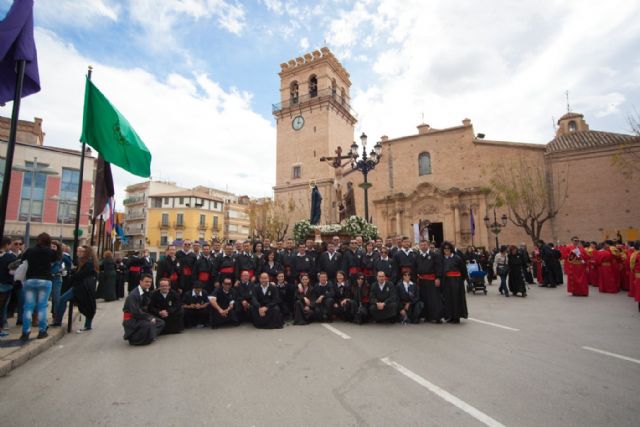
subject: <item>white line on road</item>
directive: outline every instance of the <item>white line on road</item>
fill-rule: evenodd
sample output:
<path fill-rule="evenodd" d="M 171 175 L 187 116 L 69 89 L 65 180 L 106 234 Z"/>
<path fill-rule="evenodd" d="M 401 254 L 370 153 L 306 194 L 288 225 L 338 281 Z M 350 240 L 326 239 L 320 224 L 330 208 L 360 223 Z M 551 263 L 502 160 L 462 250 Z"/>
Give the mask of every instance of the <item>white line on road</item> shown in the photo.
<path fill-rule="evenodd" d="M 334 333 L 342 338 L 346 340 L 351 339 L 351 337 L 334 327 L 328 324 L 324 323 L 322 323 L 322 327 L 323 326 L 330 331 Z"/>
<path fill-rule="evenodd" d="M 435 394 L 444 400 L 452 404 L 484 424 L 491 427 L 504 427 L 504 425 L 486 414 L 470 405 L 453 395 L 403 366 L 386 357 L 379 360 Z"/>
<path fill-rule="evenodd" d="M 473 318 L 468 318 L 468 320 L 479 323 L 500 328 L 507 330 L 514 331 L 519 331 L 519 329 L 514 328 L 507 326 L 495 323 L 482 320 Z"/>
<path fill-rule="evenodd" d="M 586 346 L 581 347 L 586 350 L 606 355 L 624 360 L 640 364 L 640 360 L 632 358 L 618 354 Z"/>

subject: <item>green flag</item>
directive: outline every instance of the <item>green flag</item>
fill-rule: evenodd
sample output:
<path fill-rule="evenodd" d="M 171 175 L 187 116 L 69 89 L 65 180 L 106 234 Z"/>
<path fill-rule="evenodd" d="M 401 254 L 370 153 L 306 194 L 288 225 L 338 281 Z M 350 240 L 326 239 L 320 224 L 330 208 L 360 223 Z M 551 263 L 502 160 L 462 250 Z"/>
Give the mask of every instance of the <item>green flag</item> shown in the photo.
<path fill-rule="evenodd" d="M 126 119 L 95 86 L 88 77 L 86 83 L 82 133 L 80 140 L 88 144 L 101 154 L 106 161 L 122 168 L 137 176 L 150 177 L 151 154 L 143 142 Z"/>

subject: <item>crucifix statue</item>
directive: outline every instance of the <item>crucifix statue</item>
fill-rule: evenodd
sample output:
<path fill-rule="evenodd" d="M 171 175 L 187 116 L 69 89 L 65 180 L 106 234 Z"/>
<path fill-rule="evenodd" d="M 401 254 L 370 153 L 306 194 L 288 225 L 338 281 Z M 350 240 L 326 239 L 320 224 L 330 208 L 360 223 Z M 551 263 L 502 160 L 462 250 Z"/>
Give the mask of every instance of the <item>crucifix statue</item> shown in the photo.
<path fill-rule="evenodd" d="M 334 182 L 334 189 L 338 206 L 337 205 L 338 215 L 337 217 L 340 223 L 347 217 L 347 211 L 344 198 L 349 194 L 343 196 L 343 191 L 342 178 L 353 171 L 349 170 L 343 173 L 343 167 L 350 164 L 350 157 L 342 155 L 342 149 L 339 145 L 335 151 L 336 156 L 321 157 L 319 161 L 331 161 L 330 166 L 334 168 L 335 173 Z M 342 160 L 346 160 L 344 164 Z M 356 214 L 354 212 L 350 214 Z"/>

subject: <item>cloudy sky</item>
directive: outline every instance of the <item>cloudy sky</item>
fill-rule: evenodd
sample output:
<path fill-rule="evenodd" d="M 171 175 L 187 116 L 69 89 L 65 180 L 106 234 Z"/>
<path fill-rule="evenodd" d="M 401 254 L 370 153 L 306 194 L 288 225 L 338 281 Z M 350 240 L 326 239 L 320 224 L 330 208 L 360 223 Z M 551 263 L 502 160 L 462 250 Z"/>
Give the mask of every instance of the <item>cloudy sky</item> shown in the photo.
<path fill-rule="evenodd" d="M 567 111 L 565 91 L 569 91 L 571 110 L 583 113 L 592 129 L 629 133 L 628 116 L 640 106 L 640 1 L 503 0 L 361 0 L 304 0 L 36 0 L 35 19 L 42 91 L 22 101 L 21 119 L 43 118 L 47 145 L 79 148 L 85 72 L 90 63 L 94 68 L 93 81 L 130 121 L 153 153 L 152 178 L 171 180 L 183 186 L 208 185 L 252 196 L 270 195 L 275 179 L 275 125 L 270 105 L 279 101 L 279 64 L 326 44 L 351 72 L 353 106 L 360 118 L 355 134 L 365 131 L 373 140 L 384 134 L 393 138 L 414 133 L 421 120 L 437 128 L 459 125 L 465 116 L 471 119 L 476 130 L 491 139 L 544 143 L 553 138 L 553 121 Z M 125 186 L 142 180 L 119 169 L 115 175 L 120 201 Z M 0 0 L 0 17 L 4 16 L 12 1 Z M 0 115 L 10 116 L 10 104 L 0 109 Z"/>

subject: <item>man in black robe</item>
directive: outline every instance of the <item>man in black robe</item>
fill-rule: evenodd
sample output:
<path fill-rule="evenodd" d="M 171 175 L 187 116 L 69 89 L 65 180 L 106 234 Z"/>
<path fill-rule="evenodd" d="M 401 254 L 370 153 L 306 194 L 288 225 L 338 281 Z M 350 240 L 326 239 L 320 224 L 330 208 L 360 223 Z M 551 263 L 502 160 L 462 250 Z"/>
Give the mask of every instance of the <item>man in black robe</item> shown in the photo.
<path fill-rule="evenodd" d="M 233 248 L 231 244 L 226 244 L 224 247 L 224 254 L 216 259 L 216 264 L 214 265 L 214 269 L 216 272 L 217 280 L 221 282 L 226 278 L 230 278 L 233 284 L 238 278 L 236 275 L 236 258 L 233 254 Z"/>
<path fill-rule="evenodd" d="M 143 258 L 139 257 L 139 252 L 136 252 L 130 256 L 127 263 L 128 275 L 127 281 L 128 283 L 128 292 L 131 292 L 137 285 L 140 281 L 141 276 L 142 272 L 142 268 L 144 263 Z"/>
<path fill-rule="evenodd" d="M 130 345 L 147 345 L 154 341 L 157 335 L 161 332 L 164 327 L 164 321 L 151 315 L 148 310 L 148 306 L 150 301 L 149 290 L 151 288 L 153 279 L 151 275 L 143 275 L 140 280 L 139 285 L 130 292 L 126 298 L 123 309 L 123 317 L 124 339 L 129 341 Z"/>
<path fill-rule="evenodd" d="M 394 258 L 394 262 L 397 270 L 396 273 L 396 277 L 399 278 L 403 277 L 403 273 L 407 271 L 410 272 L 412 280 L 415 280 L 415 268 L 416 256 L 415 252 L 411 248 L 411 240 L 406 236 L 402 238 L 402 248 L 396 252 Z"/>
<path fill-rule="evenodd" d="M 203 288 L 202 282 L 195 280 L 191 291 L 184 293 L 182 302 L 183 304 L 185 327 L 190 328 L 194 327 L 203 328 L 209 324 L 210 312 L 210 304 L 207 292 Z"/>
<path fill-rule="evenodd" d="M 306 274 L 310 277 L 311 285 L 318 281 L 315 275 L 315 264 L 311 256 L 306 253 L 306 245 L 301 243 L 298 247 L 298 253 L 293 259 L 293 268 L 295 272 L 298 281 L 302 274 Z"/>
<path fill-rule="evenodd" d="M 362 255 L 358 249 L 358 245 L 356 240 L 352 239 L 349 243 L 349 248 L 343 255 L 342 271 L 349 275 L 348 276 L 349 281 L 351 284 L 355 283 L 356 276 L 362 272 Z"/>
<path fill-rule="evenodd" d="M 258 274 L 258 261 L 256 257 L 252 252 L 251 244 L 248 240 L 243 243 L 243 251 L 236 255 L 236 277 L 240 277 L 243 272 L 248 272 L 251 281 L 255 282 L 256 275 Z"/>
<path fill-rule="evenodd" d="M 336 274 L 341 268 L 342 258 L 340 253 L 336 252 L 336 248 L 334 242 L 329 242 L 327 245 L 327 250 L 319 255 L 317 261 L 317 267 L 318 271 L 326 271 L 329 281 L 336 281 Z"/>
<path fill-rule="evenodd" d="M 397 288 L 399 307 L 399 317 L 402 324 L 410 322 L 415 324 L 419 323 L 421 314 L 423 310 L 423 303 L 420 299 L 417 286 L 410 280 L 410 273 L 405 272 L 402 280 L 398 283 Z"/>
<path fill-rule="evenodd" d="M 374 272 L 376 276 L 379 271 L 383 271 L 386 276 L 388 281 L 395 283 L 399 280 L 396 276 L 396 269 L 392 259 L 389 255 L 389 250 L 385 245 L 379 249 L 380 256 L 374 261 Z"/>
<path fill-rule="evenodd" d="M 215 328 L 227 325 L 236 326 L 240 324 L 238 317 L 238 313 L 235 306 L 237 297 L 232 282 L 230 278 L 225 278 L 222 283 L 222 286 L 214 291 L 213 295 L 209 296 L 209 301 L 211 305 L 211 328 Z"/>
<path fill-rule="evenodd" d="M 465 292 L 464 279 L 468 277 L 466 265 L 464 261 L 461 257 L 454 253 L 454 246 L 448 242 L 444 242 L 442 246 L 443 259 L 440 277 L 443 297 L 443 313 L 447 322 L 456 324 L 460 322 L 460 318 L 468 318 L 468 313 Z"/>
<path fill-rule="evenodd" d="M 184 328 L 183 312 L 179 294 L 171 288 L 169 279 L 164 278 L 159 280 L 159 288 L 151 293 L 148 309 L 152 315 L 163 320 L 165 324 L 162 334 L 168 334 L 181 333 Z"/>
<path fill-rule="evenodd" d="M 395 323 L 398 309 L 396 286 L 386 280 L 386 277 L 383 272 L 378 272 L 377 277 L 377 282 L 370 286 L 370 302 L 369 313 L 372 319 L 377 322 L 386 322 Z"/>
<path fill-rule="evenodd" d="M 334 302 L 334 293 L 333 286 L 328 281 L 326 272 L 319 272 L 319 283 L 313 287 L 311 291 L 312 301 L 312 305 L 314 312 L 314 316 L 317 321 L 326 322 L 332 322 L 332 310 Z"/>
<path fill-rule="evenodd" d="M 244 272 L 241 276 L 240 280 L 234 287 L 238 303 L 236 308 L 238 316 L 239 322 L 252 322 L 251 309 L 255 284 L 250 282 L 250 277 L 248 272 Z"/>
<path fill-rule="evenodd" d="M 193 274 L 193 270 L 197 257 L 192 248 L 192 242 L 189 240 L 184 240 L 182 249 L 177 251 L 176 256 L 180 263 L 181 272 L 180 272 L 181 286 L 183 293 L 192 290 Z"/>
<path fill-rule="evenodd" d="M 423 304 L 423 311 L 420 316 L 429 322 L 440 323 L 442 316 L 442 296 L 440 287 L 441 283 L 440 277 L 441 265 L 441 255 L 431 251 L 428 240 L 422 240 L 419 244 L 419 252 L 416 257 L 416 264 L 417 285 L 419 297 Z"/>
<path fill-rule="evenodd" d="M 260 282 L 253 293 L 251 311 L 253 323 L 256 328 L 263 329 L 279 329 L 283 327 L 284 322 L 279 307 L 279 300 L 278 291 L 275 285 L 269 282 L 268 274 L 262 273 L 259 278 Z"/>
<path fill-rule="evenodd" d="M 182 292 L 179 274 L 180 274 L 180 263 L 175 255 L 176 250 L 175 246 L 169 245 L 165 252 L 165 257 L 158 261 L 157 265 L 156 286 L 159 286 L 159 281 L 164 278 L 168 278 L 172 289 L 178 292 Z"/>
<path fill-rule="evenodd" d="M 211 249 L 209 244 L 205 243 L 202 247 L 202 253 L 197 259 L 194 265 L 194 272 L 193 272 L 195 279 L 201 282 L 205 290 L 210 294 L 213 292 L 214 287 L 213 272 L 214 260 L 211 255 Z"/>

